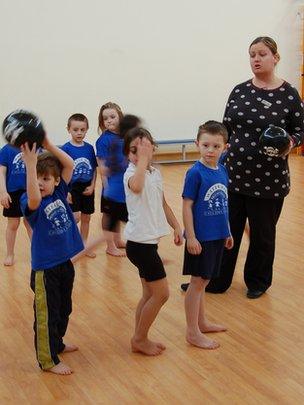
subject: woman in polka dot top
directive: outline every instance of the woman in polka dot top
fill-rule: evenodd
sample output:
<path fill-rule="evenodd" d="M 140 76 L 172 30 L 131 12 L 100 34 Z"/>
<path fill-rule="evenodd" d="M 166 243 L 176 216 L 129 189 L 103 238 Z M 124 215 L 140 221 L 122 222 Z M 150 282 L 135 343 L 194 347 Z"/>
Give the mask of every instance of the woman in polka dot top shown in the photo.
<path fill-rule="evenodd" d="M 279 218 L 283 204 L 284 198 L 290 190 L 290 179 L 288 163 L 288 156 L 280 157 L 272 157 L 265 155 L 259 150 L 258 143 L 261 132 L 271 124 L 284 128 L 291 137 L 290 148 L 298 146 L 303 143 L 304 131 L 304 112 L 302 102 L 296 89 L 288 83 L 275 75 L 275 67 L 280 58 L 275 41 L 268 37 L 258 37 L 251 44 L 249 48 L 250 62 L 254 77 L 236 86 L 230 94 L 224 116 L 224 122 L 228 129 L 230 136 L 230 147 L 227 154 L 225 163 L 229 174 L 229 206 L 231 231 L 235 242 L 234 249 L 225 252 L 220 277 L 210 282 L 207 288 L 209 292 L 221 293 L 227 290 L 231 284 L 246 220 L 248 217 L 250 228 L 250 243 L 244 270 L 244 278 L 248 289 L 247 298 L 258 298 L 270 287 L 272 279 L 275 244 L 276 224 Z"/>

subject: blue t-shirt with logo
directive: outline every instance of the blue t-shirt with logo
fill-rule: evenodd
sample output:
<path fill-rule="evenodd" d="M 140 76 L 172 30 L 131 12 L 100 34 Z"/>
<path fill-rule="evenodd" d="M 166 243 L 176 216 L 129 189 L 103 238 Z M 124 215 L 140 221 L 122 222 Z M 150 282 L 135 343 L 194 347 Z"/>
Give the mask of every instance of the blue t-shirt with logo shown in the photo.
<path fill-rule="evenodd" d="M 103 191 L 103 196 L 116 202 L 125 203 L 125 195 L 123 183 L 123 176 L 128 164 L 127 158 L 123 153 L 123 145 L 124 141 L 116 134 L 107 130 L 99 136 L 96 142 L 96 156 L 100 159 L 104 161 L 105 166 L 110 170 L 107 178 L 108 184 Z"/>
<path fill-rule="evenodd" d="M 182 196 L 194 201 L 192 208 L 195 235 L 197 240 L 202 241 L 207 241 L 224 239 L 230 236 L 228 209 L 228 195 L 227 191 L 228 181 L 228 177 L 226 169 L 223 165 L 219 164 L 217 168 L 211 168 L 206 166 L 198 160 L 187 172 Z"/>
<path fill-rule="evenodd" d="M 82 183 L 91 181 L 93 177 L 97 164 L 95 153 L 93 146 L 86 142 L 85 142 L 80 146 L 74 146 L 71 142 L 67 142 L 60 148 L 64 151 L 74 160 L 74 166 L 73 175 L 71 180 L 71 184 L 78 182 Z"/>
<path fill-rule="evenodd" d="M 13 192 L 19 190 L 26 190 L 26 170 L 25 165 L 22 159 L 22 155 L 21 150 L 8 144 L 7 144 L 0 150 L 0 165 L 5 166 L 7 170 L 6 173 L 6 187 L 8 192 Z"/>
<path fill-rule="evenodd" d="M 21 208 L 33 231 L 31 246 L 31 261 L 33 270 L 41 270 L 51 268 L 65 262 L 85 248 L 72 212 L 67 202 L 68 186 L 62 179 L 55 189 L 54 193 L 43 198 L 39 207 L 34 211 L 30 211 L 28 207 L 28 197 L 26 192 L 21 196 Z"/>

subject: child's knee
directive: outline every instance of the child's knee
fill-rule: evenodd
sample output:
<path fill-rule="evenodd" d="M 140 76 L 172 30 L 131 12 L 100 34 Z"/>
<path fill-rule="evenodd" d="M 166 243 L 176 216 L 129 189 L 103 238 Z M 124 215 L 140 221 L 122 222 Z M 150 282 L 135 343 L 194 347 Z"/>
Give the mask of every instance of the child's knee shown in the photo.
<path fill-rule="evenodd" d="M 79 223 L 80 219 L 80 212 L 75 212 L 73 213 L 74 217 L 76 223 Z"/>
<path fill-rule="evenodd" d="M 91 215 L 89 214 L 81 214 L 81 222 L 84 223 L 88 224 L 90 223 Z"/>
<path fill-rule="evenodd" d="M 167 291 L 163 296 L 163 302 L 164 304 L 167 300 L 168 301 L 170 294 L 168 289 Z"/>
<path fill-rule="evenodd" d="M 11 231 L 17 231 L 18 228 L 20 223 L 20 218 L 8 218 L 7 228 Z"/>
<path fill-rule="evenodd" d="M 205 280 L 200 277 L 193 277 L 192 275 L 190 283 L 192 288 L 198 291 L 201 291 L 208 283 L 207 281 L 206 285 L 204 282 L 208 280 Z"/>
<path fill-rule="evenodd" d="M 158 300 L 162 303 L 160 304 L 164 304 L 167 300 L 168 301 L 170 295 L 169 290 L 169 288 L 167 287 L 163 287 L 165 288 L 161 289 L 157 295 L 158 295 Z"/>

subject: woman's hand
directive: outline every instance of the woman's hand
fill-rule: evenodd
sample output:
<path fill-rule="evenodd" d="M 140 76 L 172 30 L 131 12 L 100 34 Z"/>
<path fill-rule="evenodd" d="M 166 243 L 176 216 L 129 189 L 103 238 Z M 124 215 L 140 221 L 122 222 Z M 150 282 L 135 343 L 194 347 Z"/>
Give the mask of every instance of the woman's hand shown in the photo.
<path fill-rule="evenodd" d="M 290 136 L 290 140 L 289 147 L 285 153 L 280 156 L 280 157 L 284 157 L 288 155 L 291 151 L 293 148 L 295 144 L 292 138 Z"/>

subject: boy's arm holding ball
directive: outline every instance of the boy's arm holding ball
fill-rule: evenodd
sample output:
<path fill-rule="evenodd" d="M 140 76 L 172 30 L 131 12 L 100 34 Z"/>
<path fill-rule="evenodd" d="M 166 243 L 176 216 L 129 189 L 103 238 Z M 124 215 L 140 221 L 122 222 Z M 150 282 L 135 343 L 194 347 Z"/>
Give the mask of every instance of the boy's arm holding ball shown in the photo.
<path fill-rule="evenodd" d="M 74 162 L 72 158 L 65 152 L 59 148 L 49 140 L 47 136 L 45 136 L 45 138 L 43 142 L 43 147 L 55 156 L 60 162 L 62 166 L 61 178 L 65 181 L 66 184 L 69 184 L 73 174 L 74 164 Z"/>
<path fill-rule="evenodd" d="M 36 150 L 36 143 L 33 144 L 32 148 L 29 147 L 28 143 L 24 143 L 20 148 L 22 152 L 22 157 L 26 167 L 26 189 L 28 197 L 28 207 L 31 211 L 35 211 L 39 206 L 42 198 L 38 182 L 36 166 L 37 166 L 37 157 L 38 153 Z"/>

